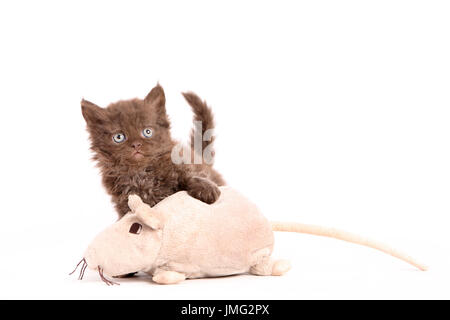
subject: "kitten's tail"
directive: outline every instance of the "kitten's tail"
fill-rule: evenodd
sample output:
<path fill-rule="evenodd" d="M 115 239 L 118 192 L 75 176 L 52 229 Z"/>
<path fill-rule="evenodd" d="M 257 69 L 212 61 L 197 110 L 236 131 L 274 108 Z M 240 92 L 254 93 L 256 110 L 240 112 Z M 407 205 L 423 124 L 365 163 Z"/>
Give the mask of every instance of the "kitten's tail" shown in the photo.
<path fill-rule="evenodd" d="M 207 146 L 209 146 L 208 150 L 213 158 L 214 155 L 213 144 L 215 138 L 212 130 L 214 129 L 214 119 L 212 111 L 208 106 L 205 101 L 202 101 L 195 93 L 191 92 L 182 93 L 182 94 L 191 107 L 194 114 L 194 127 L 191 132 L 190 142 L 191 148 L 197 152 L 203 152 Z M 196 138 L 201 144 L 202 150 L 195 150 L 194 145 Z"/>
<path fill-rule="evenodd" d="M 337 229 L 314 225 L 298 223 L 284 222 L 271 222 L 272 230 L 275 231 L 294 232 L 329 237 L 365 246 L 378 250 L 404 261 L 414 266 L 423 271 L 427 271 L 427 266 L 420 263 L 411 257 L 382 243 L 351 233 Z"/>

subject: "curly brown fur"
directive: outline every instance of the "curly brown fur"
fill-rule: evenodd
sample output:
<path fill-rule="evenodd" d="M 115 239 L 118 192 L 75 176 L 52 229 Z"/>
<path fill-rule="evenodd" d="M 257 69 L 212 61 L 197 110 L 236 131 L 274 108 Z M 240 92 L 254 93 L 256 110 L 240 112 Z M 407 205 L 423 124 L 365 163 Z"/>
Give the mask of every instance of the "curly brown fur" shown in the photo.
<path fill-rule="evenodd" d="M 187 190 L 190 195 L 208 203 L 214 202 L 220 194 L 218 186 L 226 184 L 220 174 L 207 164 L 176 164 L 172 162 L 171 153 L 176 142 L 172 140 L 170 133 L 170 122 L 167 116 L 165 106 L 165 96 L 162 88 L 159 84 L 150 91 L 145 99 L 131 99 L 111 104 L 106 108 L 102 108 L 86 100 L 81 101 L 82 113 L 86 121 L 91 141 L 91 149 L 94 153 L 94 159 L 97 163 L 101 171 L 103 183 L 107 191 L 111 196 L 120 218 L 129 211 L 127 202 L 129 194 L 137 194 L 147 203 L 152 206 L 172 194 L 181 190 Z M 194 119 L 206 121 L 205 128 L 211 128 L 213 118 L 210 110 L 206 111 L 207 117 L 201 117 L 203 107 L 193 108 L 190 100 L 186 98 L 191 105 L 195 115 Z M 125 140 L 120 143 L 114 142 L 113 136 L 118 133 L 125 135 Z M 153 133 L 150 138 L 145 138 L 142 131 L 146 128 L 151 128 Z M 191 93 L 195 97 L 200 101 L 198 97 Z"/>

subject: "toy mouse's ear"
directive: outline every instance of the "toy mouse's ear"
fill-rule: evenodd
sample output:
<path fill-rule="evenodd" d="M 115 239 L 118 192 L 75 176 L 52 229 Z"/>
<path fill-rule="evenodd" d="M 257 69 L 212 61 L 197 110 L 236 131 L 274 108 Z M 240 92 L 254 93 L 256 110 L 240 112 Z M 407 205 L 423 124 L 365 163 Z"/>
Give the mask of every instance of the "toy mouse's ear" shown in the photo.
<path fill-rule="evenodd" d="M 141 198 L 138 195 L 132 194 L 128 196 L 128 205 L 132 212 L 135 213 L 136 209 L 141 206 L 144 205 L 145 205 Z"/>
<path fill-rule="evenodd" d="M 162 222 L 160 218 L 155 209 L 152 209 L 149 205 L 144 203 L 140 197 L 136 195 L 129 195 L 128 200 L 128 205 L 133 213 L 137 215 L 138 219 L 143 223 L 155 230 L 162 229 Z"/>

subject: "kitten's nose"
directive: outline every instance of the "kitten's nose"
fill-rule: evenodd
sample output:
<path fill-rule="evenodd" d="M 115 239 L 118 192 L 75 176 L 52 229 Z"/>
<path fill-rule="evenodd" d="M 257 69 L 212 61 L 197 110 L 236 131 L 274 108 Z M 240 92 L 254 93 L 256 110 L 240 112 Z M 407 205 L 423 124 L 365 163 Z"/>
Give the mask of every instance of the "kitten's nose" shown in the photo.
<path fill-rule="evenodd" d="M 137 150 L 140 148 L 141 148 L 142 144 L 139 142 L 134 142 L 132 145 L 133 148 Z"/>

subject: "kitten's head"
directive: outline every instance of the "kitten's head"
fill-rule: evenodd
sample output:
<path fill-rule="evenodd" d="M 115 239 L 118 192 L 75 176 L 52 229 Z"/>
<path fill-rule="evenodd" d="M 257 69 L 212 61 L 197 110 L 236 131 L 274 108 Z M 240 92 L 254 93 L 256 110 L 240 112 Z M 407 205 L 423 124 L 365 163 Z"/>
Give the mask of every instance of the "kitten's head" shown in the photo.
<path fill-rule="evenodd" d="M 159 84 L 150 91 L 144 100 L 136 99 L 121 101 L 111 104 L 106 108 L 102 108 L 88 101 L 83 99 L 81 103 L 83 117 L 86 121 L 92 144 L 91 148 L 95 153 L 94 158 L 101 163 L 106 162 L 131 166 L 145 166 L 151 158 L 171 147 L 170 128 L 170 123 L 165 110 L 165 96 L 162 88 Z"/>

